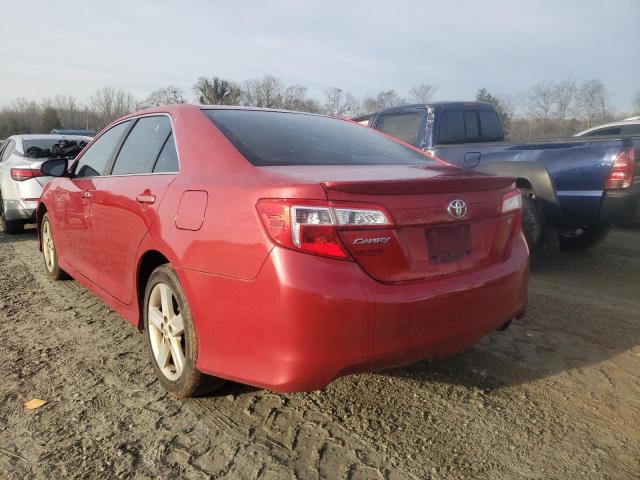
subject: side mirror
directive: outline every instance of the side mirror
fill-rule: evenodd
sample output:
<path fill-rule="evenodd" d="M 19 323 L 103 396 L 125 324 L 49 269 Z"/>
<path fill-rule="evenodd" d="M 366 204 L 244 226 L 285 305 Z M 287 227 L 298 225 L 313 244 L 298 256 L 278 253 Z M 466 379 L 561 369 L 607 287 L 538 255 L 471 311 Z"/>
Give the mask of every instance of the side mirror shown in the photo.
<path fill-rule="evenodd" d="M 59 177 L 63 177 L 68 176 L 67 167 L 67 159 L 52 159 L 42 163 L 40 169 L 43 174 L 47 176 Z"/>

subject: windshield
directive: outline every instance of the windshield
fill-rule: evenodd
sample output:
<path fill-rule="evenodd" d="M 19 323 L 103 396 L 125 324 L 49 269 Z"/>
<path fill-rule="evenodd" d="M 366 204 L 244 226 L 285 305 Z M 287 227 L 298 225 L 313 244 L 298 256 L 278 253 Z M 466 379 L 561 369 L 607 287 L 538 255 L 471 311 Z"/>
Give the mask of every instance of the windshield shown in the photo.
<path fill-rule="evenodd" d="M 350 122 L 323 116 L 283 112 L 244 110 L 203 110 L 216 126 L 252 164 L 257 166 L 280 165 L 322 165 L 397 164 L 420 165 L 437 163 L 433 159 L 425 155 L 362 126 Z"/>

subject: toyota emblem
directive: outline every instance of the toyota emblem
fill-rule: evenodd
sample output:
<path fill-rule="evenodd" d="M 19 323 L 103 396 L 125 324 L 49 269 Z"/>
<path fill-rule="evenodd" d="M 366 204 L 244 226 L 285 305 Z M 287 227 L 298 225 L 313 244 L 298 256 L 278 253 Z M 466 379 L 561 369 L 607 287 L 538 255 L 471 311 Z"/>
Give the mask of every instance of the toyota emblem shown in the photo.
<path fill-rule="evenodd" d="M 467 205 L 463 200 L 459 199 L 455 199 L 450 201 L 448 205 L 447 210 L 451 217 L 455 219 L 462 219 L 467 213 Z"/>

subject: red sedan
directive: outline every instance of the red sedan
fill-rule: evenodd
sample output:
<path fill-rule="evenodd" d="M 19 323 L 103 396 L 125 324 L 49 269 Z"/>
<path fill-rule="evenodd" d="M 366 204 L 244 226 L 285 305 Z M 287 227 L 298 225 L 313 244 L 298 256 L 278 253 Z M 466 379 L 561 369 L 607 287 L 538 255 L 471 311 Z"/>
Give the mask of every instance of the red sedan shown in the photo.
<path fill-rule="evenodd" d="M 68 169 L 61 160 L 50 160 L 41 167 L 44 173 L 58 177 L 44 188 L 37 214 L 41 245 L 48 274 L 55 280 L 70 275 L 100 297 L 136 327 L 146 332 L 150 355 L 162 385 L 177 397 L 187 397 L 227 379 L 283 392 L 320 390 L 338 376 L 405 364 L 426 358 L 444 357 L 466 349 L 483 336 L 523 313 L 527 302 L 528 252 L 520 230 L 521 198 L 511 178 L 484 175 L 452 167 L 390 137 L 349 121 L 309 114 L 242 108 L 178 105 L 139 112 L 117 120 L 91 142 Z"/>

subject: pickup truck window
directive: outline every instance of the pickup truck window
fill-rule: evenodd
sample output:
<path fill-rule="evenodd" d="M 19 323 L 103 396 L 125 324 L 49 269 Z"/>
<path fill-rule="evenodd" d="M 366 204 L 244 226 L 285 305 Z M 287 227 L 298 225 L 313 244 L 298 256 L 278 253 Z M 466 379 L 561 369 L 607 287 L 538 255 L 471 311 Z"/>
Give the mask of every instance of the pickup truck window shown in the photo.
<path fill-rule="evenodd" d="M 256 166 L 297 165 L 425 165 L 437 163 L 432 158 L 374 131 L 351 122 L 318 115 L 298 113 L 246 110 L 203 109 L 204 113 L 250 163 Z"/>
<path fill-rule="evenodd" d="M 464 143 L 466 139 L 463 111 L 448 111 L 441 114 L 440 121 L 438 143 L 445 144 Z"/>
<path fill-rule="evenodd" d="M 377 123 L 377 129 L 387 134 L 395 137 L 407 143 L 415 145 L 418 139 L 418 134 L 422 118 L 422 115 L 418 112 L 412 112 L 410 113 L 394 114 L 384 115 L 380 117 Z"/>
<path fill-rule="evenodd" d="M 479 114 L 481 130 L 481 137 L 482 141 L 501 141 L 504 139 L 504 135 L 500 118 L 497 113 L 490 111 L 484 111 L 480 110 Z"/>
<path fill-rule="evenodd" d="M 474 111 L 470 111 L 468 112 L 464 112 L 464 119 L 466 134 L 466 141 L 476 141 L 480 140 L 480 128 L 477 113 Z"/>

